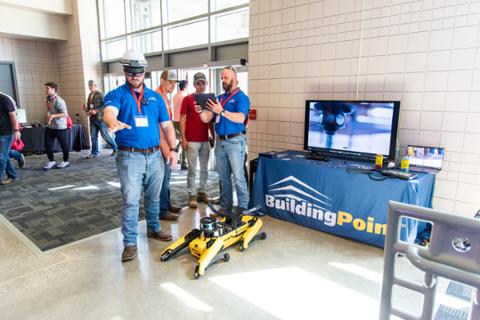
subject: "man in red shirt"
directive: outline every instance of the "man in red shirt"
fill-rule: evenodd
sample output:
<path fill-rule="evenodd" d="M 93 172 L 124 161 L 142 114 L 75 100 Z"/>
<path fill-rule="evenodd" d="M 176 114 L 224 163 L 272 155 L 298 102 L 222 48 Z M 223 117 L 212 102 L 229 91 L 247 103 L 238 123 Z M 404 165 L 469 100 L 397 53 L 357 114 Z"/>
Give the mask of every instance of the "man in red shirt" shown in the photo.
<path fill-rule="evenodd" d="M 200 119 L 199 115 L 195 110 L 195 94 L 205 93 L 208 82 L 204 73 L 199 72 L 194 75 L 194 81 L 195 93 L 189 95 L 183 99 L 180 120 L 180 129 L 182 136 L 182 148 L 186 150 L 188 166 L 187 183 L 187 189 L 189 196 L 188 205 L 192 208 L 197 208 L 198 204 L 197 200 L 208 203 L 209 199 L 206 190 L 206 186 L 208 178 L 208 165 L 210 153 L 210 146 L 213 147 L 213 140 L 214 134 L 213 127 L 213 123 L 205 123 Z M 197 193 L 195 184 L 197 163 L 197 157 L 200 163 L 200 181 Z M 209 130 L 212 138 L 212 146 L 209 144 Z"/>

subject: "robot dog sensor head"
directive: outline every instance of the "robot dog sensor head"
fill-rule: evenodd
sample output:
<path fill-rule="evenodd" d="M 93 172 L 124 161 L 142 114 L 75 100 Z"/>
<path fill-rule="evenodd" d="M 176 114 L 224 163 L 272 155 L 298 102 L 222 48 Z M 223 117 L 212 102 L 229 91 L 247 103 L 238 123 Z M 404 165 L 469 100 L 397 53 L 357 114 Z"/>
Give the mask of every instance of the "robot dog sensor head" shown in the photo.
<path fill-rule="evenodd" d="M 215 219 L 211 217 L 204 217 L 200 219 L 200 221 L 201 229 L 206 232 L 212 232 L 215 230 L 216 226 L 216 219 Z"/>

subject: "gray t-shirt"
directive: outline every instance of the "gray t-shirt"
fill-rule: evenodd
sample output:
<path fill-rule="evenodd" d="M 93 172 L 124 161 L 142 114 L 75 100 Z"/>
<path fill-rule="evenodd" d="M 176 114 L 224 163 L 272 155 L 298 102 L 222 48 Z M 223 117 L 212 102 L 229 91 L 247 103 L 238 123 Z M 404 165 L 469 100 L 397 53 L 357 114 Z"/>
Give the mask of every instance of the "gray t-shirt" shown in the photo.
<path fill-rule="evenodd" d="M 67 129 L 66 115 L 67 116 L 68 114 L 67 107 L 65 102 L 61 97 L 57 96 L 56 96 L 52 98 L 51 99 L 47 98 L 47 104 L 50 108 L 50 109 L 47 114 L 55 114 L 64 113 L 65 117 L 52 119 L 51 123 L 48 127 L 52 129 Z"/>

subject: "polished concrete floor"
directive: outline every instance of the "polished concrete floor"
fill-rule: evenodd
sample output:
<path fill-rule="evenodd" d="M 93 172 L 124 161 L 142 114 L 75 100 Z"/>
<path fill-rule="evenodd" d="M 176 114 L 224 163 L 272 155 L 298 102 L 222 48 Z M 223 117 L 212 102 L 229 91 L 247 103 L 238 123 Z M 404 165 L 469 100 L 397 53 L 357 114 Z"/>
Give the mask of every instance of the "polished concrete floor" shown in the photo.
<path fill-rule="evenodd" d="M 264 229 L 268 235 L 267 240 L 255 242 L 246 252 L 240 252 L 237 247 L 229 248 L 230 262 L 217 264 L 208 269 L 205 276 L 197 280 L 193 279 L 195 259 L 188 253 L 166 262 L 159 261 L 160 253 L 167 244 L 146 238 L 144 222 L 139 225 L 139 254 L 136 260 L 121 264 L 122 236 L 118 229 L 96 237 L 43 253 L 39 252 L 0 218 L 0 319 L 109 319 L 113 320 L 132 319 L 377 319 L 378 315 L 383 255 L 382 250 L 264 216 Z M 172 232 L 175 238 L 192 228 L 206 212 L 203 205 L 197 210 L 185 208 L 178 223 L 163 223 L 163 228 Z M 411 304 L 411 299 L 404 299 L 404 303 Z"/>

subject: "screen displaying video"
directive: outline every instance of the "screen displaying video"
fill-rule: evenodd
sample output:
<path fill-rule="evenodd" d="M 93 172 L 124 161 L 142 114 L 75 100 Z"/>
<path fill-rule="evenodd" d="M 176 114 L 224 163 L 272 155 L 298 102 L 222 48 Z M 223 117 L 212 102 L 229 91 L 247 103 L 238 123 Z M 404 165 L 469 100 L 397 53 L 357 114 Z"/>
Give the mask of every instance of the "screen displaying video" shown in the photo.
<path fill-rule="evenodd" d="M 444 148 L 432 147 L 408 146 L 407 148 L 406 155 L 408 155 L 410 159 L 410 165 L 421 167 L 426 167 L 438 169 L 442 169 L 442 164 L 444 157 Z"/>
<path fill-rule="evenodd" d="M 333 149 L 354 152 L 376 154 L 389 155 L 392 135 L 392 123 L 394 119 L 395 102 L 366 102 L 356 101 L 352 102 L 344 101 L 310 101 L 308 107 L 309 116 L 308 131 L 308 148 L 320 148 Z"/>

